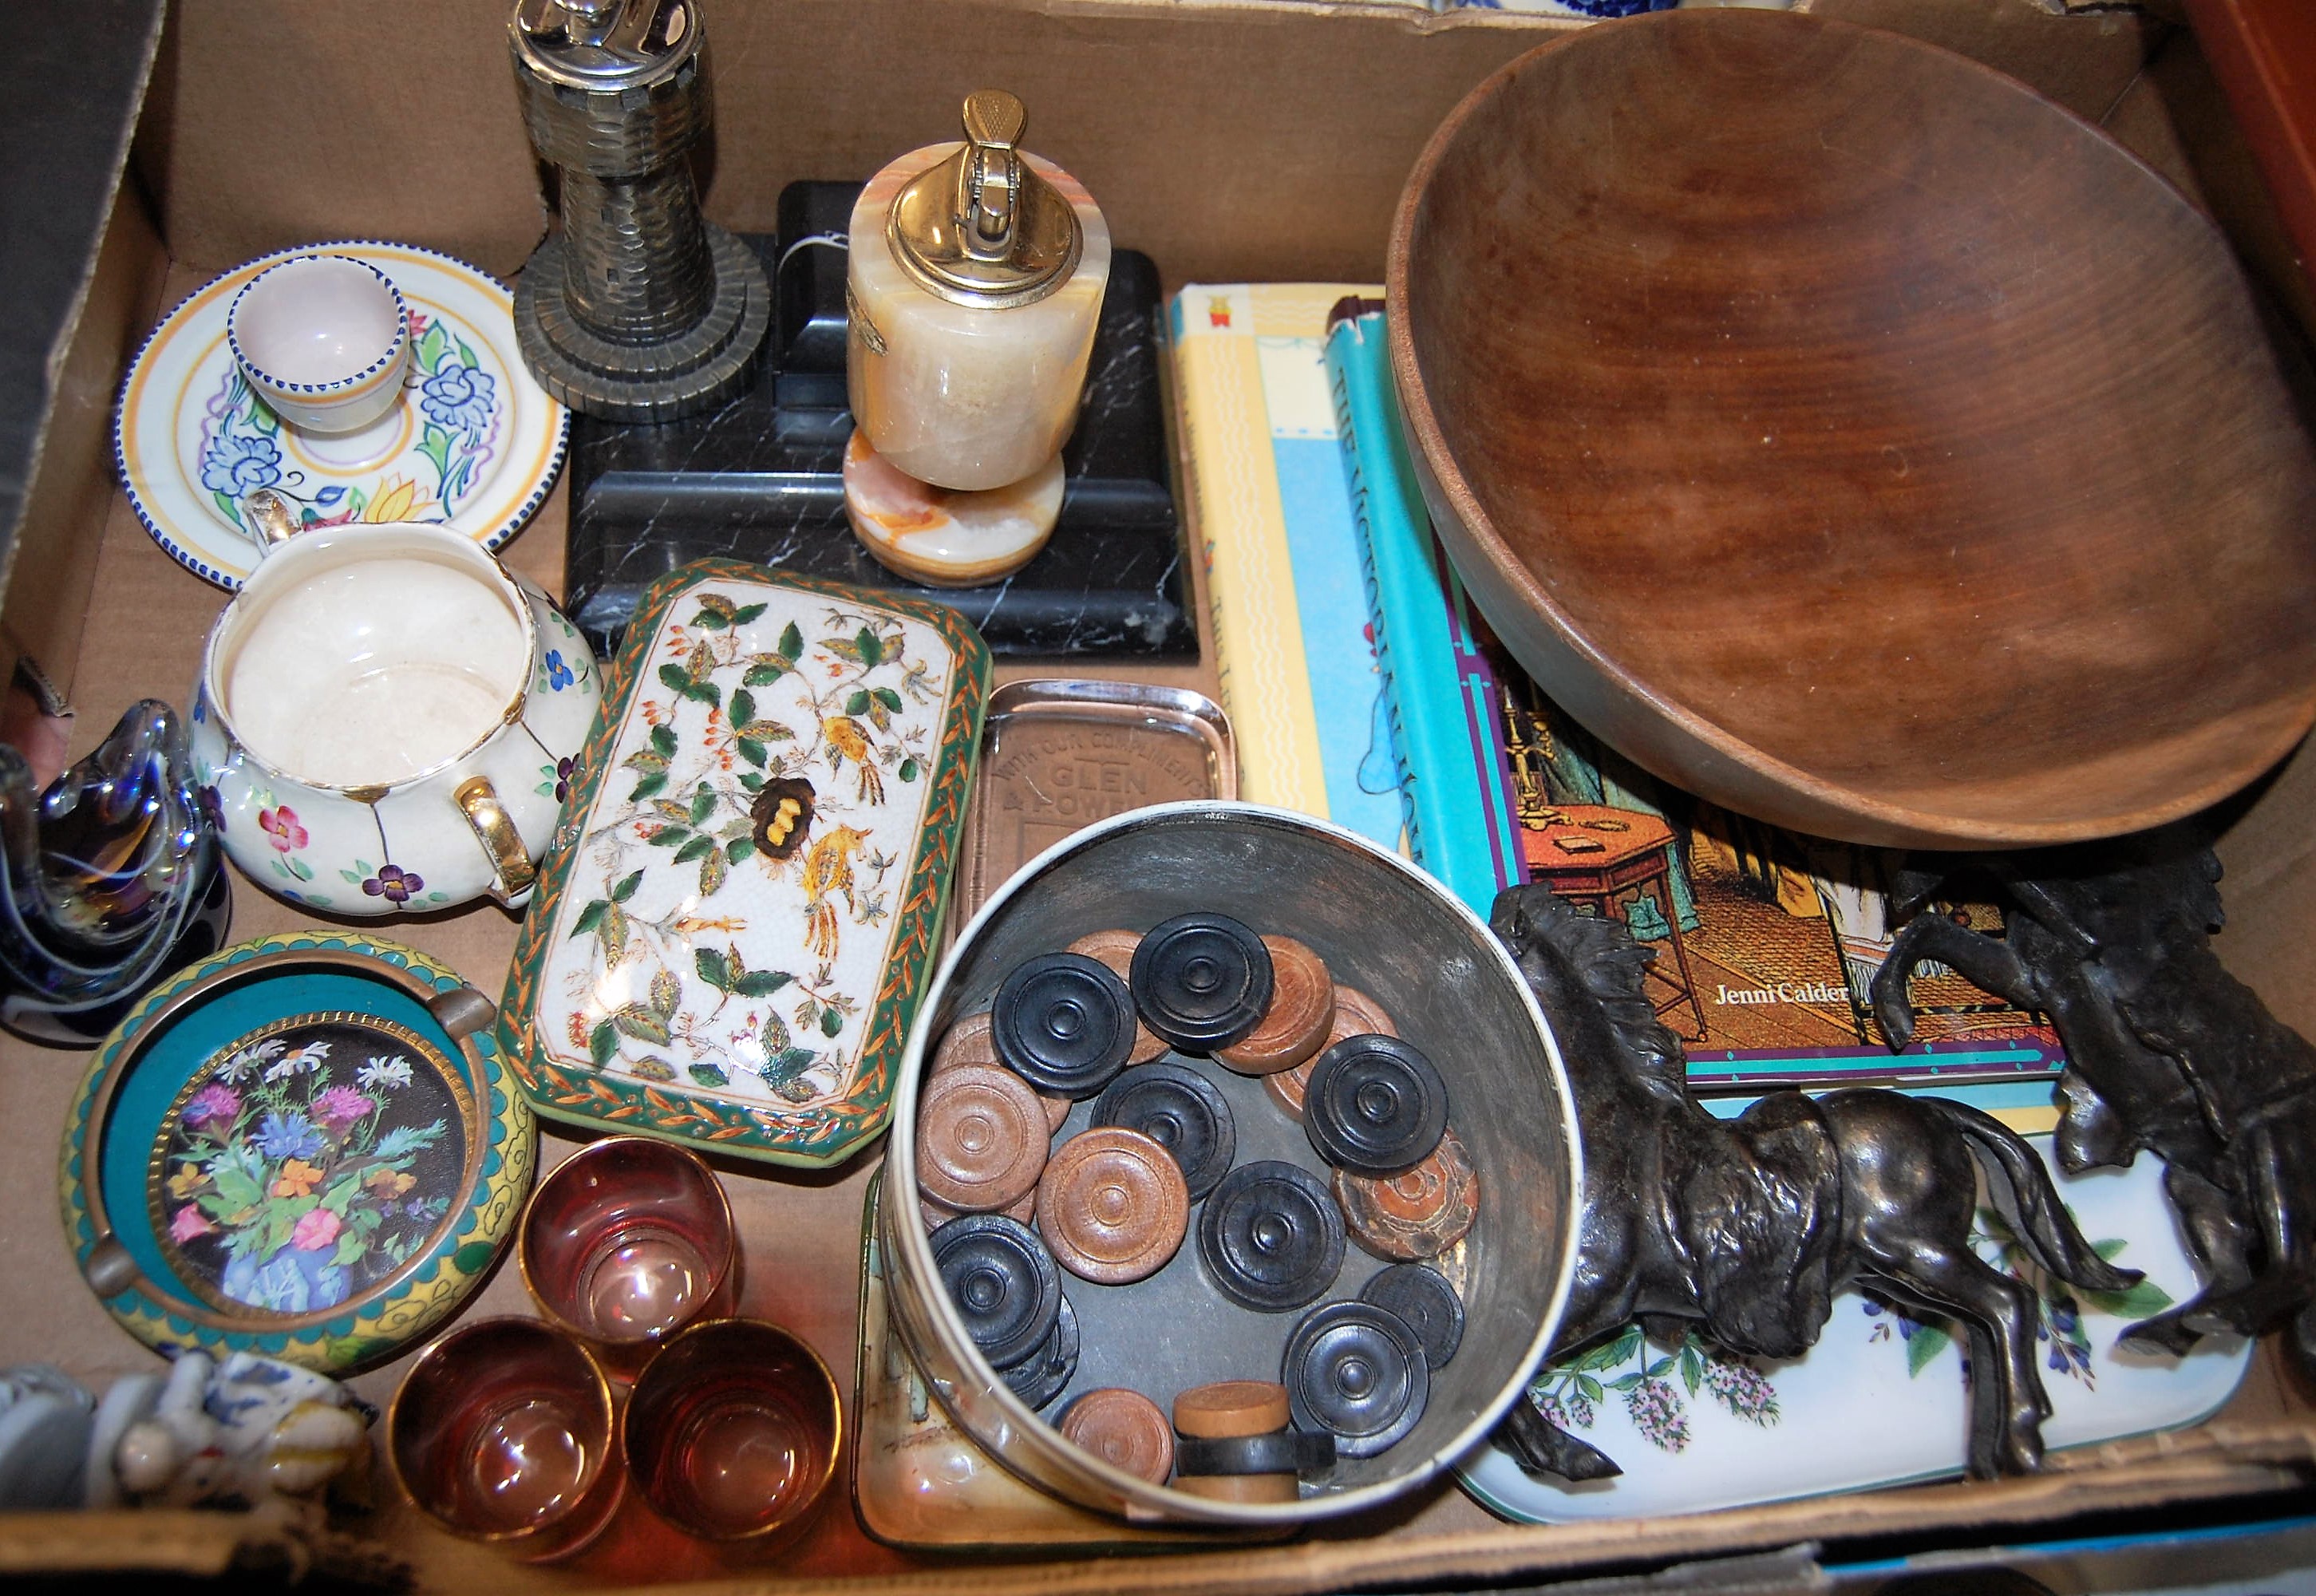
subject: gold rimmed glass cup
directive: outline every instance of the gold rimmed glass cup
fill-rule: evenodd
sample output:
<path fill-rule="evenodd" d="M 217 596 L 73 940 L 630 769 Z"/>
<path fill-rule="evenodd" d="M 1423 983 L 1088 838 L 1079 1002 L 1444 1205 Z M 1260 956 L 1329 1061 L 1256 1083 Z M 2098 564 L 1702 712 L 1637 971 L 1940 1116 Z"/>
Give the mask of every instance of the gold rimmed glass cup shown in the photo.
<path fill-rule="evenodd" d="M 674 1145 L 643 1137 L 618 1137 L 597 1141 L 574 1154 L 542 1178 L 530 1199 L 519 1231 L 518 1261 L 527 1288 L 545 1319 L 586 1342 L 615 1378 L 633 1378 L 658 1348 L 698 1321 L 728 1313 L 737 1296 L 738 1247 L 728 1199 L 714 1172 L 698 1156 Z"/>
<path fill-rule="evenodd" d="M 575 1554 L 592 1543 L 612 1519 L 623 1494 L 626 1472 L 618 1450 L 613 1391 L 601 1366 L 580 1341 L 552 1326 L 528 1319 L 497 1318 L 468 1324 L 435 1342 L 412 1366 L 387 1408 L 386 1449 L 396 1483 L 415 1505 L 455 1535 L 502 1547 L 528 1561 L 545 1561 Z"/>
<path fill-rule="evenodd" d="M 840 1392 L 826 1365 L 799 1337 L 763 1320 L 726 1319 L 696 1324 L 662 1349 L 636 1382 L 620 1424 L 623 1457 L 643 1498 L 664 1520 L 690 1536 L 711 1541 L 776 1544 L 802 1530 L 824 1498 L 838 1465 L 842 1430 Z"/>

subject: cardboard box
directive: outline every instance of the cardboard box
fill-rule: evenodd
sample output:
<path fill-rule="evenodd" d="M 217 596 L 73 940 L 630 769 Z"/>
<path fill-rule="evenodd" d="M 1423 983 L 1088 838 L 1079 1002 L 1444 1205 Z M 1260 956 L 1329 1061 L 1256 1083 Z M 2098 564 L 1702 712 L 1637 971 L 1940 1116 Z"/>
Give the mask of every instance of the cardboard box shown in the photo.
<path fill-rule="evenodd" d="M 1403 175 L 1434 124 L 1483 75 L 1568 24 L 1531 17 L 1290 0 L 714 0 L 708 18 L 717 112 L 708 210 L 729 227 L 769 228 L 780 186 L 795 177 L 863 177 L 894 153 L 949 134 L 963 92 L 986 83 L 1014 88 L 1032 109 L 1032 145 L 1066 162 L 1101 200 L 1119 242 L 1151 252 L 1172 286 L 1187 280 L 1379 278 L 1387 221 Z M 548 220 L 514 103 L 499 0 L 245 0 L 178 6 L 161 40 L 132 165 L 91 265 L 47 434 L 0 622 L 70 692 L 79 753 L 138 696 L 183 701 L 220 594 L 175 566 L 147 536 L 112 482 L 108 441 L 112 379 L 145 327 L 212 272 L 296 241 L 374 236 L 437 246 L 506 275 L 518 271 Z M 1268 1591 L 1537 1580 L 1577 1570 L 1661 1565 L 1812 1542 L 1828 1548 L 2050 1540 L 2075 1524 L 2214 1501 L 2232 1518 L 2267 1514 L 2316 1470 L 2316 1408 L 2269 1351 L 2230 1408 L 2198 1430 L 2061 1456 L 2040 1479 L 1913 1488 L 1672 1520 L 1551 1529 L 1502 1527 L 1448 1485 L 1383 1517 L 1328 1526 L 1298 1545 L 1037 1568 L 1037 1585 L 1059 1592 Z M 1817 0 L 1815 11 L 1911 32 L 1991 62 L 2118 133 L 2228 219 L 2254 259 L 2274 265 L 2260 194 L 2184 31 L 2136 12 L 2056 13 L 2029 0 Z M 53 1360 L 94 1385 L 152 1363 L 77 1280 L 57 1220 L 54 1146 L 83 1057 L 0 1039 L 0 1119 L 17 1141 L 0 1168 L 0 1263 L 10 1287 L 0 1360 Z M 801 1582 L 883 1575 L 877 1589 L 1004 1590 L 1025 1583 L 1021 1568 L 913 1558 L 867 1541 L 839 1499 L 807 1538 L 764 1567 L 734 1565 L 645 1527 L 561 1571 L 528 1569 L 449 1539 L 392 1502 L 359 1529 L 370 1551 L 322 1550 L 341 1571 L 378 1552 L 413 1564 L 422 1587 L 527 1589 L 724 1578 Z M 2230 810 L 2227 958 L 2287 1020 L 2316 1033 L 2316 762 L 2305 754 Z M 797 1328 L 840 1370 L 851 1370 L 862 1164 L 819 1179 L 726 1172 L 752 1271 L 746 1306 Z M 316 1549 L 232 1520 L 147 1521 L 137 1532 L 31 1519 L 0 1524 L 0 1570 L 226 1567 L 240 1538 L 292 1565 Z M 488 908 L 384 927 L 495 990 L 513 943 L 513 922 Z M 512 566 L 558 591 L 566 504 L 560 489 L 506 554 Z M 236 880 L 236 937 L 304 924 L 291 908 Z M 466 1311 L 528 1311 L 510 1267 Z M 1212 690 L 1211 647 L 1201 664 L 1138 674 Z M 398 1363 L 356 1382 L 381 1404 L 398 1379 Z M 548 1132 L 550 1162 L 572 1145 Z"/>

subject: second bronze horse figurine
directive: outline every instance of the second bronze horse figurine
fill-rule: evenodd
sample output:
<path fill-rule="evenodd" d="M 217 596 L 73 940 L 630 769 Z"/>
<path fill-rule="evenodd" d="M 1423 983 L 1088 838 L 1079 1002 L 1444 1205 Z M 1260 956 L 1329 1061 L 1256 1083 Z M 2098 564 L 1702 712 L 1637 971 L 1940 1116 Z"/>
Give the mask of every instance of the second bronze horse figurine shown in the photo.
<path fill-rule="evenodd" d="M 1971 1472 L 1981 1476 L 2036 1469 L 2049 1404 L 2035 1366 L 2035 1322 L 2030 1288 L 1979 1259 L 1968 1243 L 1977 1197 L 1974 1162 L 2014 1198 L 2020 1236 L 2052 1275 L 2086 1290 L 2126 1290 L 2140 1276 L 2103 1262 L 2076 1227 L 2035 1152 L 2000 1122 L 1964 1104 L 1876 1090 L 1770 1093 L 1735 1120 L 1718 1120 L 1688 1094 L 1681 1044 L 1657 1019 L 1641 984 L 1652 954 L 1620 921 L 1583 915 L 1535 885 L 1502 893 L 1491 918 L 1552 1025 L 1571 1078 L 1586 1161 L 1578 1262 L 1554 1356 L 1573 1352 L 1636 1320 L 1657 1342 L 1674 1342 L 1689 1321 L 1731 1352 L 1790 1358 L 1814 1345 L 1838 1292 L 1855 1284 L 1911 1311 L 1952 1316 L 1967 1335 L 1972 1402 Z M 1528 1472 L 1582 1480 L 1620 1472 L 1602 1452 L 1557 1427 L 1525 1396 L 1494 1435 Z"/>
<path fill-rule="evenodd" d="M 1909 872 L 1898 912 L 1909 918 L 1873 984 L 1877 1016 L 1893 1047 L 1902 1047 L 1912 1030 L 1907 981 L 1920 963 L 1936 959 L 2021 1008 L 2048 1012 L 2068 1052 L 2057 1151 L 2067 1170 L 2128 1164 L 2143 1148 L 2165 1161 L 2164 1182 L 2205 1286 L 2193 1299 L 2124 1331 L 2123 1342 L 2164 1352 L 2186 1352 L 2205 1334 L 2252 1334 L 2287 1327 L 2303 1368 L 2316 1376 L 2316 1050 L 2222 966 L 2211 940 L 2222 923 L 2219 860 L 2195 828 L 2185 825 L 2102 844 L 1946 863 L 1993 881 L 2009 908 L 2000 941 L 1923 910 L 1946 872 Z"/>

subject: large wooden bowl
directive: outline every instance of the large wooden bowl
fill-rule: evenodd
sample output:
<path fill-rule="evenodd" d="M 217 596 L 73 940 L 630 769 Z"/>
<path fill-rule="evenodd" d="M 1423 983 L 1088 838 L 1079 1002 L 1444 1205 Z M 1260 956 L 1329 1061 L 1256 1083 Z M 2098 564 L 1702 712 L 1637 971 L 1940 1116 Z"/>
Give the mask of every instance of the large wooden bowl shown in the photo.
<path fill-rule="evenodd" d="M 1423 485 L 1442 538 L 1485 615 L 1546 691 L 1608 742 L 1666 779 L 1738 810 L 1815 834 L 1884 845 L 2010 846 L 2109 835 L 2186 815 L 2237 789 L 2287 752 L 2316 717 L 2316 459 L 2277 351 L 2221 236 L 2172 189 L 2099 131 L 1992 71 L 1907 39 L 1797 14 L 1706 9 L 1598 25 L 1521 58 L 1482 84 L 1439 128 L 1409 180 L 1389 249 L 1392 357 Z"/>

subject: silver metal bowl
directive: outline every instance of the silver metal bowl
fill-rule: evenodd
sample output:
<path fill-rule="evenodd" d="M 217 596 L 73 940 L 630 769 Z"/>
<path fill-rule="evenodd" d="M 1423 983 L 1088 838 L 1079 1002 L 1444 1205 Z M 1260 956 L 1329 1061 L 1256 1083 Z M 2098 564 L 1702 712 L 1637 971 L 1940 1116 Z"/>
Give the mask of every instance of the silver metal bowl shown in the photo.
<path fill-rule="evenodd" d="M 1195 801 L 1135 811 L 1086 829 L 1040 855 L 999 889 L 964 930 L 927 994 L 898 1079 L 881 1223 L 894 1320 L 943 1408 L 986 1450 L 1031 1484 L 1070 1501 L 1129 1519 L 1276 1526 L 1371 1508 L 1421 1486 L 1481 1442 L 1520 1390 L 1559 1324 L 1574 1260 L 1581 1161 L 1565 1072 L 1545 1021 L 1509 958 L 1481 921 L 1430 877 L 1345 830 L 1300 815 L 1242 803 Z M 1455 1360 L 1434 1374 L 1424 1416 L 1402 1441 L 1371 1458 L 1342 1461 L 1295 1503 L 1222 1503 L 1146 1483 L 1077 1449 L 1012 1394 L 976 1351 L 940 1282 L 918 1205 L 916 1108 L 929 1056 L 953 1019 L 985 1008 L 1012 967 L 1097 929 L 1144 928 L 1192 909 L 1226 913 L 1260 932 L 1292 935 L 1319 952 L 1339 981 L 1366 990 L 1435 1062 L 1449 1087 L 1451 1120 L 1482 1179 L 1479 1217 L 1454 1262 L 1466 1308 L 1466 1333 Z M 1278 1378 L 1279 1350 L 1299 1314 L 1254 1315 L 1226 1303 L 1198 1278 L 1194 1214 L 1183 1253 L 1152 1279 L 1125 1289 L 1064 1280 L 1086 1339 L 1076 1390 L 1099 1383 L 1133 1384 L 1165 1406 L 1175 1390 L 1215 1378 Z M 1259 1082 L 1225 1080 L 1239 1122 L 1239 1159 L 1297 1155 L 1306 1167 L 1322 1168 L 1298 1126 L 1266 1101 Z M 1348 1295 L 1380 1263 L 1351 1247 L 1333 1296 Z M 1081 1103 L 1064 1135 L 1080 1128 L 1091 1105 Z"/>

